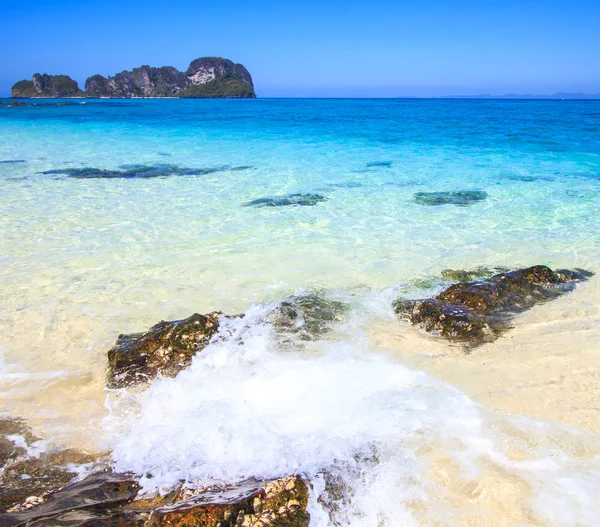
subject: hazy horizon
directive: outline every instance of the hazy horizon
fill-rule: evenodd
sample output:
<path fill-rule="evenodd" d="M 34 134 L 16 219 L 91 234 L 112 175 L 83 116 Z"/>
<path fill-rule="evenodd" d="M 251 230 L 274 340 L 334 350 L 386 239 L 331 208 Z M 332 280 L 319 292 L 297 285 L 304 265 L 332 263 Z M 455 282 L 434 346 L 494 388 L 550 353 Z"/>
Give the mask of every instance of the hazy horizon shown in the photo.
<path fill-rule="evenodd" d="M 481 4 L 470 0 L 460 0 L 449 6 L 441 0 L 418 6 L 382 0 L 367 5 L 356 0 L 321 3 L 312 1 L 283 5 L 263 0 L 250 4 L 235 0 L 214 5 L 199 5 L 188 0 L 164 4 L 154 0 L 117 2 L 112 0 L 82 4 L 69 0 L 58 0 L 51 3 L 34 0 L 26 4 L 11 4 L 4 9 L 0 43 L 11 53 L 5 55 L 0 73 L 0 96 L 7 97 L 14 82 L 42 73 L 70 75 L 83 89 L 86 78 L 96 73 L 109 75 L 146 64 L 153 66 L 171 65 L 184 70 L 193 59 L 202 56 L 221 56 L 245 65 L 252 75 L 258 97 L 425 97 L 521 94 L 552 95 L 559 92 L 600 94 L 600 33 L 595 29 L 600 16 L 600 5 L 590 1 L 574 1 L 567 7 L 553 0 L 542 6 L 532 1 Z"/>

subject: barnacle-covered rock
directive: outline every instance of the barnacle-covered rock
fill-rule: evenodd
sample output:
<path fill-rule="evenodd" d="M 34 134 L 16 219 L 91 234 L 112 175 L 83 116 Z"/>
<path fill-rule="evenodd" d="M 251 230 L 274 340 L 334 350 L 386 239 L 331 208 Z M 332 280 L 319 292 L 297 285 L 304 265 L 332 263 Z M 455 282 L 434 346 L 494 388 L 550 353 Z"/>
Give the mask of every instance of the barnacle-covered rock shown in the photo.
<path fill-rule="evenodd" d="M 553 299 L 573 289 L 577 283 L 588 279 L 593 273 L 580 269 L 571 270 L 561 269 L 555 272 L 542 264 L 528 268 L 497 274 L 487 279 L 471 282 L 460 282 L 450 286 L 432 299 L 416 300 L 398 299 L 393 306 L 397 314 L 402 316 L 429 332 L 434 332 L 450 340 L 476 345 L 493 340 L 502 332 L 510 327 L 510 322 L 514 315 L 529 309 L 536 305 Z"/>

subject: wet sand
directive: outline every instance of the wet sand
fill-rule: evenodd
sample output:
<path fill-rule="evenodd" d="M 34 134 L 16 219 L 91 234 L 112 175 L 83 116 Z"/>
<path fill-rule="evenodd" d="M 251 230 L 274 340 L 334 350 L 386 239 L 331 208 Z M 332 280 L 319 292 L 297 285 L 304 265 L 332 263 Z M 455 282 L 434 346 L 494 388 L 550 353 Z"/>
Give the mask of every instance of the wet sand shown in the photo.
<path fill-rule="evenodd" d="M 467 354 L 458 346 L 450 345 L 405 324 L 374 328 L 373 337 L 378 345 L 391 349 L 410 364 L 457 386 L 474 400 L 489 409 L 506 414 L 526 415 L 542 420 L 557 421 L 578 429 L 600 433 L 600 370 L 598 363 L 600 356 L 600 280 L 596 277 L 589 282 L 579 285 L 574 292 L 524 313 L 515 319 L 513 328 L 496 341 L 482 346 Z"/>

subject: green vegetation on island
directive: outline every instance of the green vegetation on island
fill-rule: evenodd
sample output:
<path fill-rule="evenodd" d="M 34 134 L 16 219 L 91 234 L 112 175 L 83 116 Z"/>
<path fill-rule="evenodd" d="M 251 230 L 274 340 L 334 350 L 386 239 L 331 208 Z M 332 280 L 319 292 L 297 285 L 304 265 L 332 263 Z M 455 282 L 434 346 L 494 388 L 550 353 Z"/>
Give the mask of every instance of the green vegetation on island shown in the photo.
<path fill-rule="evenodd" d="M 251 75 L 245 67 L 230 60 L 217 57 L 204 57 L 192 61 L 187 71 L 182 72 L 171 66 L 155 68 L 145 65 L 130 71 L 125 70 L 112 76 L 104 77 L 98 74 L 91 76 L 85 82 L 85 92 L 80 90 L 76 81 L 65 75 L 35 74 L 32 81 L 24 80 L 17 82 L 12 89 L 12 98 L 56 98 L 61 97 L 130 98 L 153 97 L 204 98 L 256 98 Z"/>

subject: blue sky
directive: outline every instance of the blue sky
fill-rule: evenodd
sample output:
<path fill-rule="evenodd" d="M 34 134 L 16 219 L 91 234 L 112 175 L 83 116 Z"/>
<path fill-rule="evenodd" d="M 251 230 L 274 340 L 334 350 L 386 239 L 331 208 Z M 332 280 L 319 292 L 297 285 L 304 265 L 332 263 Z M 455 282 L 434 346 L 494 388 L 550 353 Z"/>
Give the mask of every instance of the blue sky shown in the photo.
<path fill-rule="evenodd" d="M 0 96 L 8 95 L 13 82 L 32 77 L 33 73 L 69 74 L 83 86 L 86 78 L 95 73 L 106 75 L 145 64 L 156 66 L 173 65 L 183 70 L 198 56 L 222 56 L 244 64 L 252 72 L 258 96 L 437 96 L 453 94 L 508 93 L 600 92 L 600 1 L 512 0 L 338 1 L 192 0 L 96 1 L 66 0 L 17 2 L 2 0 L 0 24 L 1 65 L 0 72 Z"/>

